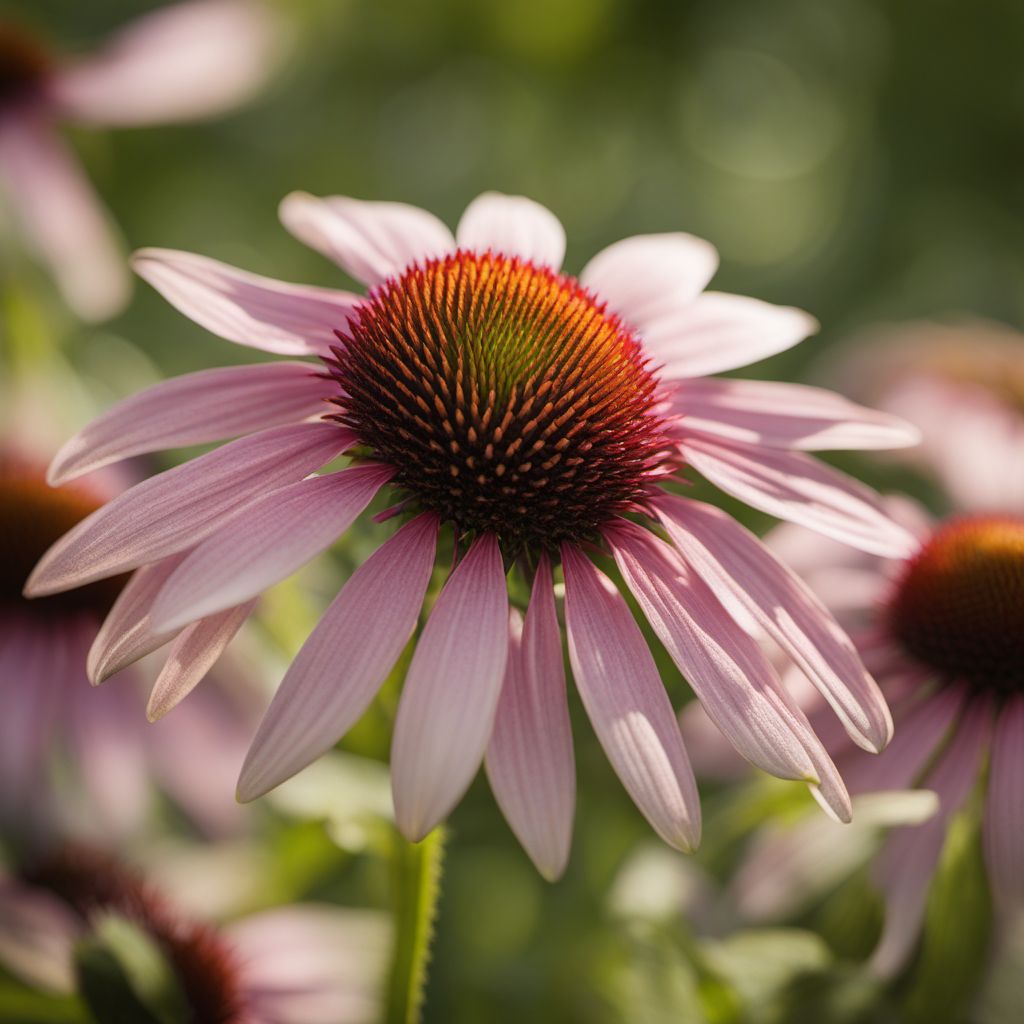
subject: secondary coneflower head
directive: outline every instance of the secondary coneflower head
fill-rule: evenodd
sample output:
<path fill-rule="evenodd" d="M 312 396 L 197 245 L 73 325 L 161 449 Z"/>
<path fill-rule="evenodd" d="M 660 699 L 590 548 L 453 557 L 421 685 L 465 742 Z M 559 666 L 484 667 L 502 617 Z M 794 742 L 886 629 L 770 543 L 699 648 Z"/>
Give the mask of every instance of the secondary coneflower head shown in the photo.
<path fill-rule="evenodd" d="M 34 35 L 12 22 L 0 22 L 0 105 L 23 100 L 44 83 L 53 67 L 53 59 L 48 49 Z"/>
<path fill-rule="evenodd" d="M 410 838 L 420 838 L 453 808 L 486 756 L 488 778 L 512 827 L 546 876 L 560 874 L 568 854 L 575 788 L 554 573 L 564 576 L 566 634 L 575 681 L 596 733 L 632 798 L 666 842 L 690 850 L 700 837 L 696 789 L 672 710 L 649 650 L 621 592 L 589 556 L 600 550 L 612 558 L 653 628 L 730 741 L 751 760 L 781 777 L 805 780 L 835 816 L 848 816 L 846 791 L 825 752 L 753 641 L 727 610 L 742 604 L 803 664 L 858 744 L 878 751 L 889 739 L 889 712 L 846 638 L 817 602 L 750 534 L 718 509 L 670 493 L 690 468 L 749 503 L 880 554 L 903 554 L 913 539 L 880 511 L 871 492 L 804 454 L 804 450 L 912 444 L 906 425 L 814 388 L 704 377 L 793 346 L 815 327 L 806 313 L 703 290 L 718 262 L 710 245 L 682 233 L 629 238 L 599 253 L 575 279 L 561 272 L 565 235 L 553 214 L 527 199 L 487 194 L 470 204 L 454 234 L 427 212 L 398 204 L 291 195 L 281 209 L 287 226 L 370 287 L 368 296 L 274 282 L 189 253 L 140 252 L 135 267 L 184 313 L 225 338 L 279 354 L 316 356 L 321 360 L 211 370 L 170 381 L 118 405 L 66 445 L 50 469 L 54 484 L 138 452 L 247 435 L 136 487 L 63 539 L 41 560 L 28 589 L 45 595 L 135 568 L 136 614 L 154 630 L 174 629 L 250 601 L 333 542 L 384 488 L 402 525 L 347 582 L 290 668 L 251 748 L 238 789 L 247 800 L 276 785 L 331 747 L 362 714 L 417 627 L 443 528 L 451 536 L 457 561 L 415 645 L 396 721 L 391 763 L 397 822 Z M 528 607 L 510 610 L 507 575 L 520 572 Z M 354 464 L 337 472 L 309 476 L 342 453 Z"/>

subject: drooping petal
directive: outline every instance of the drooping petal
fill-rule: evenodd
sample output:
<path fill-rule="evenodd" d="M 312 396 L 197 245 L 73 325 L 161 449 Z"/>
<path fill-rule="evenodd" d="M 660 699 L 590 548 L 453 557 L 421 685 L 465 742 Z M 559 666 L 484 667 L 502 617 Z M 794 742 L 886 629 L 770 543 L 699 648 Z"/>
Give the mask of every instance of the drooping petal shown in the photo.
<path fill-rule="evenodd" d="M 797 664 L 828 701 L 853 740 L 873 753 L 883 749 L 892 736 L 892 721 L 884 697 L 861 662 L 852 643 L 827 610 L 801 580 L 778 561 L 757 538 L 724 512 L 705 504 L 666 495 L 656 501 L 657 512 L 675 546 L 721 599 L 740 603 Z"/>
<path fill-rule="evenodd" d="M 579 280 L 614 312 L 644 336 L 664 319 L 680 315 L 704 289 L 718 267 L 718 254 L 710 243 L 685 233 L 668 233 L 630 237 L 614 243 L 595 255 L 582 270 Z"/>
<path fill-rule="evenodd" d="M 194 0 L 169 5 L 135 20 L 111 38 L 102 51 L 73 65 L 57 75 L 51 90 L 67 116 L 93 123 L 114 126 L 134 126 L 188 120 L 220 114 L 244 102 L 262 85 L 273 66 L 273 48 L 278 29 L 265 6 L 246 0 Z"/>
<path fill-rule="evenodd" d="M 625 521 L 603 532 L 619 568 L 648 621 L 713 720 L 737 750 L 752 763 L 775 776 L 817 784 L 822 781 L 808 751 L 814 749 L 818 761 L 829 757 L 811 730 L 806 718 L 783 688 L 776 673 L 756 644 L 732 620 L 704 582 L 650 532 Z M 840 785 L 841 797 L 835 811 L 841 818 L 849 815 L 849 801 Z"/>
<path fill-rule="evenodd" d="M 157 634 L 152 627 L 151 612 L 153 603 L 162 586 L 185 557 L 185 553 L 177 553 L 162 560 L 136 570 L 115 601 L 94 640 L 87 659 L 87 675 L 92 685 L 98 685 L 114 674 L 164 645 L 173 637 L 173 631 Z"/>
<path fill-rule="evenodd" d="M 131 281 L 111 221 L 73 155 L 49 124 L 34 115 L 0 116 L 0 185 L 9 195 L 11 209 L 30 249 L 49 267 L 68 305 L 82 318 L 91 321 L 105 320 L 118 312 L 129 300 Z"/>
<path fill-rule="evenodd" d="M 335 262 L 354 278 L 371 287 L 399 274 L 411 264 L 454 251 L 455 241 L 449 229 L 433 215 L 416 207 L 400 203 L 365 201 L 336 196 L 320 198 L 304 193 L 296 192 L 286 197 L 280 207 L 280 220 L 294 236 Z"/>
<path fill-rule="evenodd" d="M 75 988 L 73 949 L 84 928 L 83 921 L 55 895 L 41 888 L 28 886 L 13 878 L 3 877 L 0 881 L 0 963 L 9 971 L 33 987 L 70 996 Z"/>
<path fill-rule="evenodd" d="M 719 443 L 706 438 L 687 438 L 682 447 L 685 456 L 695 469 L 722 490 L 751 506 L 783 519 L 803 525 L 868 552 L 890 558 L 905 557 L 917 549 L 917 543 L 909 532 L 889 518 L 882 509 L 878 495 L 852 478 L 803 453 L 749 446 L 733 442 Z"/>
<path fill-rule="evenodd" d="M 134 253 L 132 268 L 172 305 L 190 319 L 220 337 L 245 346 L 282 355 L 326 355 L 336 341 L 335 330 L 344 330 L 361 301 L 359 296 L 342 291 L 284 282 L 245 271 L 204 256 L 170 249 L 146 248 Z"/>
<path fill-rule="evenodd" d="M 141 454 L 225 439 L 283 424 L 299 422 L 327 408 L 324 400 L 337 390 L 318 377 L 312 364 L 293 362 L 279 362 L 199 371 L 162 382 L 119 402 L 68 440 L 52 460 L 47 479 L 51 486 L 57 486 L 112 463 Z"/>
<path fill-rule="evenodd" d="M 707 378 L 680 382 L 672 392 L 671 407 L 681 418 L 678 428 L 683 435 L 709 435 L 714 439 L 806 451 L 827 450 L 887 449 L 911 446 L 919 442 L 920 434 L 917 429 L 899 418 L 858 405 L 836 393 L 811 386 L 768 381 Z"/>
<path fill-rule="evenodd" d="M 561 876 L 569 856 L 575 800 L 575 772 L 560 631 L 554 600 L 551 570 L 547 556 L 541 557 L 524 625 L 515 611 L 506 674 L 486 758 L 486 768 L 491 787 L 506 819 L 542 875 L 552 881 Z"/>
<path fill-rule="evenodd" d="M 984 829 L 985 853 L 993 896 L 993 906 L 998 916 L 1009 920 L 1024 911 L 1024 698 L 1016 695 L 999 712 L 993 740 Z"/>
<path fill-rule="evenodd" d="M 883 891 L 886 907 L 884 931 L 870 963 L 871 971 L 887 978 L 899 971 L 914 948 L 925 912 L 928 889 L 941 854 L 950 820 L 963 805 L 977 782 L 980 759 L 990 731 L 991 708 L 987 700 L 978 700 L 969 705 L 949 747 L 924 784 L 937 793 L 940 805 L 938 813 L 921 826 L 899 829 L 892 833 L 875 865 L 875 879 Z"/>
<path fill-rule="evenodd" d="M 189 462 L 159 474 L 126 491 L 86 518 L 50 548 L 29 578 L 25 593 L 38 596 L 65 590 L 129 570 L 193 546 L 218 528 L 225 517 L 267 491 L 310 474 L 349 447 L 355 440 L 352 432 L 333 423 L 321 422 L 273 428 L 236 440 Z"/>
<path fill-rule="evenodd" d="M 793 347 L 818 329 L 818 321 L 802 310 L 774 305 L 749 297 L 712 292 L 705 292 L 685 307 L 665 314 L 642 330 L 645 343 L 655 359 L 663 364 L 661 375 L 664 379 L 696 378 L 745 366 Z"/>
<path fill-rule="evenodd" d="M 565 610 L 570 656 L 577 687 L 598 738 L 629 794 L 656 832 L 671 846 L 691 853 L 700 841 L 700 808 L 696 785 L 671 705 L 646 643 L 625 602 L 609 579 L 570 544 L 562 545 L 562 558 L 566 585 Z"/>
<path fill-rule="evenodd" d="M 553 213 L 539 203 L 525 197 L 504 195 L 496 192 L 488 192 L 479 196 L 469 204 L 457 226 L 456 238 L 459 248 L 479 252 L 491 251 L 496 254 L 519 258 L 556 270 L 560 269 L 565 252 L 566 240 L 564 229 Z"/>
<path fill-rule="evenodd" d="M 413 842 L 424 838 L 449 812 L 469 786 L 483 758 L 491 732 L 508 656 L 508 600 L 504 567 L 497 539 L 489 533 L 478 538 L 450 577 L 436 603 L 416 647 L 398 709 L 392 745 L 391 768 L 396 821 L 402 832 Z"/>
<path fill-rule="evenodd" d="M 255 605 L 255 600 L 200 619 L 182 631 L 171 646 L 167 659 L 152 689 L 146 712 L 150 721 L 156 721 L 171 710 L 202 681 L 246 620 Z"/>
<path fill-rule="evenodd" d="M 255 499 L 196 546 L 170 577 L 154 603 L 152 618 L 156 630 L 167 631 L 246 602 L 288 576 L 336 540 L 351 525 L 394 471 L 389 465 L 370 463 L 315 477 L 271 491 Z"/>
<path fill-rule="evenodd" d="M 360 717 L 397 660 L 414 629 L 428 585 L 435 556 L 438 522 L 435 516 L 424 514 L 411 521 L 374 553 L 349 579 L 291 664 L 261 724 L 244 763 L 238 785 L 239 800 L 253 800 L 295 774 L 330 748 Z"/>

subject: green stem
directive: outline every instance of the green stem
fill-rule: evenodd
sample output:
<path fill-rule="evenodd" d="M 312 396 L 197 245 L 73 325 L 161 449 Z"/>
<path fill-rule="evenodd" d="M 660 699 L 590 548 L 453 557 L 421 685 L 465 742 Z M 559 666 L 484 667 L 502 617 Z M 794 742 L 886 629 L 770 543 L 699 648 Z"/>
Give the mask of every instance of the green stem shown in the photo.
<path fill-rule="evenodd" d="M 383 1019 L 388 1024 L 420 1024 L 439 897 L 445 838 L 443 829 L 439 826 L 418 844 L 410 844 L 395 830 L 392 864 L 393 880 L 393 918 L 395 927 L 393 959 L 386 992 L 386 1011 Z"/>

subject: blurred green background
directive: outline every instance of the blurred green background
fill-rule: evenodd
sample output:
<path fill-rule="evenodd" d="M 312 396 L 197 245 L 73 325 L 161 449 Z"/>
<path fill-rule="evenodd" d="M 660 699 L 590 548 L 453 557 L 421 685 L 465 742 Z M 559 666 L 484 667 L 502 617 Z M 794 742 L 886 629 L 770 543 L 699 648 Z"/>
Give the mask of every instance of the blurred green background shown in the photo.
<path fill-rule="evenodd" d="M 568 230 L 570 273 L 600 247 L 627 234 L 683 229 L 713 240 L 723 256 L 715 287 L 809 309 L 823 322 L 822 336 L 756 369 L 757 375 L 801 379 L 826 348 L 867 323 L 968 312 L 1018 325 L 1024 320 L 1024 5 L 1017 0 L 726 0 L 643 2 L 620 0 L 311 0 L 277 4 L 290 34 L 279 72 L 263 95 L 237 114 L 205 124 L 71 136 L 130 247 L 153 245 L 194 250 L 282 279 L 339 285 L 341 273 L 287 235 L 276 221 L 276 204 L 291 189 L 415 202 L 454 224 L 467 202 L 485 188 L 530 195 L 553 208 Z M 681 917 L 664 925 L 621 923 L 607 896 L 628 853 L 651 838 L 580 720 L 576 729 L 580 791 L 573 859 L 562 883 L 543 883 L 514 842 L 480 779 L 453 819 L 426 1020 L 447 1022 L 508 1021 L 699 1020 L 691 1006 L 712 1020 L 807 1020 L 785 1001 L 742 1010 L 713 969 L 696 976 L 679 956 L 688 941 Z M 61 312 L 41 271 L 18 266 L 19 285 L 37 298 L 45 334 L 61 338 L 71 361 L 106 398 L 121 397 L 139 372 L 122 340 L 136 346 L 163 375 L 253 358 L 189 323 L 141 284 L 126 314 L 100 328 L 82 328 Z M 119 23 L 155 5 L 116 0 L 27 0 L 2 6 L 69 51 L 87 50 Z M 331 889 L 350 901 L 369 900 L 359 868 L 323 853 L 319 832 L 303 829 L 289 855 L 340 872 Z M 863 981 L 833 978 L 826 987 L 843 1005 L 834 1020 L 897 1020 L 882 1008 L 864 1012 Z M 715 877 L 728 869 L 728 854 L 714 841 L 715 793 L 705 801 L 709 842 L 697 860 Z M 805 935 L 791 954 L 814 976 L 828 957 Z M 367 540 L 357 534 L 337 559 L 353 565 Z M 675 701 L 686 692 L 674 671 L 665 670 Z M 334 580 L 311 603 L 326 602 Z"/>

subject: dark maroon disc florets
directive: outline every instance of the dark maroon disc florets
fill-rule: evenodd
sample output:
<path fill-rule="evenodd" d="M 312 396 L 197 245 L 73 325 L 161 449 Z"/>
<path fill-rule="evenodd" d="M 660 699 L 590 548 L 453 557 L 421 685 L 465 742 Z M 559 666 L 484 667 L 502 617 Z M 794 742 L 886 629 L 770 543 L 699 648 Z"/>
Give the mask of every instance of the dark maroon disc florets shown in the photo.
<path fill-rule="evenodd" d="M 10 21 L 0 20 L 0 110 L 6 102 L 14 102 L 29 97 L 43 85 L 52 70 L 52 59 L 50 53 L 34 36 Z"/>
<path fill-rule="evenodd" d="M 654 413 L 657 384 L 636 337 L 574 280 L 517 258 L 463 251 L 413 267 L 374 290 L 327 365 L 340 387 L 338 420 L 355 430 L 370 456 L 396 467 L 395 482 L 416 504 L 467 531 L 494 531 L 508 550 L 549 548 L 561 541 L 591 539 L 602 523 L 642 502 L 652 478 L 664 470 L 670 456 L 662 422 Z"/>

